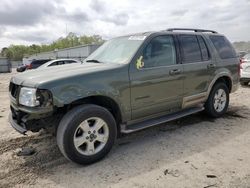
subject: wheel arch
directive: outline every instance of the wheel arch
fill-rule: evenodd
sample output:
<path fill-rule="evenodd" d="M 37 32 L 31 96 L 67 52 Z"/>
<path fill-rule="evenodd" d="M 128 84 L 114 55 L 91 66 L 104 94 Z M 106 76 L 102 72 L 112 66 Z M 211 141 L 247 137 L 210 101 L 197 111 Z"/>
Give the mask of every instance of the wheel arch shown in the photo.
<path fill-rule="evenodd" d="M 113 99 L 107 96 L 99 95 L 92 95 L 94 96 L 90 96 L 79 99 L 76 100 L 67 105 L 67 110 L 69 110 L 77 106 L 84 104 L 93 104 L 106 108 L 114 117 L 117 125 L 118 131 L 120 130 L 120 126 L 119 126 L 122 121 L 122 113 L 119 104 Z"/>
<path fill-rule="evenodd" d="M 226 73 L 222 73 L 220 74 L 219 74 L 214 78 L 210 84 L 208 89 L 207 96 L 208 97 L 212 89 L 216 83 L 220 82 L 224 82 L 227 86 L 229 90 L 229 93 L 231 93 L 232 89 L 232 83 L 233 85 L 232 78 L 230 75 L 231 74 Z"/>

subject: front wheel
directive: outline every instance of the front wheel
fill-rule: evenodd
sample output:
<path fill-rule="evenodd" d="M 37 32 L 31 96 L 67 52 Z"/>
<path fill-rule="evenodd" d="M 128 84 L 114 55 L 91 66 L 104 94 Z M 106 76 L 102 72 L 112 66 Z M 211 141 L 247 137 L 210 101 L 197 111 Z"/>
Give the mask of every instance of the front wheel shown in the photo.
<path fill-rule="evenodd" d="M 66 158 L 74 162 L 81 164 L 88 164 L 96 162 L 106 156 L 111 149 L 113 145 L 117 135 L 117 130 L 116 123 L 112 115 L 109 111 L 102 107 L 95 105 L 85 105 L 74 108 L 65 115 L 61 121 L 57 130 L 57 143 L 61 151 Z"/>
<path fill-rule="evenodd" d="M 226 113 L 229 103 L 229 90 L 226 84 L 222 82 L 219 82 L 213 87 L 207 100 L 205 104 L 205 110 L 207 113 L 209 115 L 216 118 L 221 116 Z"/>

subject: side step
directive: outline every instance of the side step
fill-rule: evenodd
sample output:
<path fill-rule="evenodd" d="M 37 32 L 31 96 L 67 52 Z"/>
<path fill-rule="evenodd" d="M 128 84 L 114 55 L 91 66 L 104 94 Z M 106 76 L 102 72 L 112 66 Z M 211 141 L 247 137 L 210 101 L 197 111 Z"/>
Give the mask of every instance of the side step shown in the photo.
<path fill-rule="evenodd" d="M 195 107 L 187 109 L 177 112 L 170 114 L 157 118 L 155 118 L 141 122 L 135 124 L 127 125 L 126 125 L 124 129 L 121 130 L 121 132 L 126 134 L 129 133 L 137 131 L 150 127 L 167 122 L 181 118 L 185 116 L 187 116 L 204 110 L 204 107 Z"/>

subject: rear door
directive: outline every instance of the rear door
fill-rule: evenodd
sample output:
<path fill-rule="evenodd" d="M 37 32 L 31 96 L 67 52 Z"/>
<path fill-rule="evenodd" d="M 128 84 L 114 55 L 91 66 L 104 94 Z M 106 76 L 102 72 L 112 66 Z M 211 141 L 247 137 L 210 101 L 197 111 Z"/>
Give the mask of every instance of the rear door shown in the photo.
<path fill-rule="evenodd" d="M 153 38 L 145 44 L 144 48 L 139 52 L 136 58 L 137 60 L 131 64 L 130 69 L 131 100 L 132 112 L 132 119 L 144 118 L 145 117 L 151 115 L 163 113 L 167 113 L 181 108 L 182 97 L 183 93 L 182 65 L 178 63 L 174 38 L 172 35 L 161 35 Z"/>
<path fill-rule="evenodd" d="M 203 95 L 206 91 L 208 87 L 216 67 L 215 61 L 212 59 L 207 46 L 204 39 L 201 35 L 182 34 L 178 36 L 180 46 L 181 56 L 181 61 L 183 65 L 184 83 L 184 96 L 183 107 L 191 106 L 203 99 Z"/>

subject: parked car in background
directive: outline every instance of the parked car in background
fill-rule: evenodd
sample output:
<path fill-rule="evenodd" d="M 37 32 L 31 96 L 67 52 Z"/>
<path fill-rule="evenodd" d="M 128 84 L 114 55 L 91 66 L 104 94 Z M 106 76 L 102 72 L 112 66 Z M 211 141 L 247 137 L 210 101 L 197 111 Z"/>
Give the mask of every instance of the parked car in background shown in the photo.
<path fill-rule="evenodd" d="M 39 69 L 42 68 L 54 66 L 68 64 L 77 63 L 81 63 L 81 61 L 74 59 L 54 59 L 56 60 L 52 60 L 47 62 L 39 67 Z"/>
<path fill-rule="evenodd" d="M 243 57 L 247 54 L 249 54 L 245 51 L 239 51 L 238 54 L 241 59 Z"/>
<path fill-rule="evenodd" d="M 17 68 L 16 71 L 19 72 L 23 72 L 28 69 L 35 69 L 39 67 L 47 62 L 51 60 L 52 59 L 42 59 L 38 60 L 34 60 L 29 64 L 23 65 Z"/>
<path fill-rule="evenodd" d="M 9 89 L 10 105 L 11 112 L 9 118 L 10 124 L 19 132 L 23 134 L 28 131 L 36 132 L 43 128 L 52 128 L 56 131 L 57 143 L 62 154 L 68 159 L 80 164 L 87 164 L 95 162 L 106 156 L 111 149 L 118 135 L 137 131 L 205 110 L 209 116 L 216 118 L 223 116 L 227 111 L 229 103 L 229 94 L 237 90 L 239 82 L 240 65 L 239 58 L 231 44 L 224 35 L 211 30 L 176 28 L 157 32 L 146 32 L 115 38 L 106 42 L 89 56 L 82 64 L 74 64 L 70 66 L 60 66 L 53 68 L 45 68 L 41 71 L 39 69 L 22 74 L 14 75 L 10 81 Z"/>
<path fill-rule="evenodd" d="M 18 66 L 16 69 L 17 72 L 24 72 L 26 70 L 28 65 L 20 65 L 22 66 Z"/>
<path fill-rule="evenodd" d="M 242 57 L 240 61 L 241 61 L 240 72 L 240 81 L 241 85 L 248 85 L 250 81 L 250 53 L 247 54 L 243 57 Z"/>

